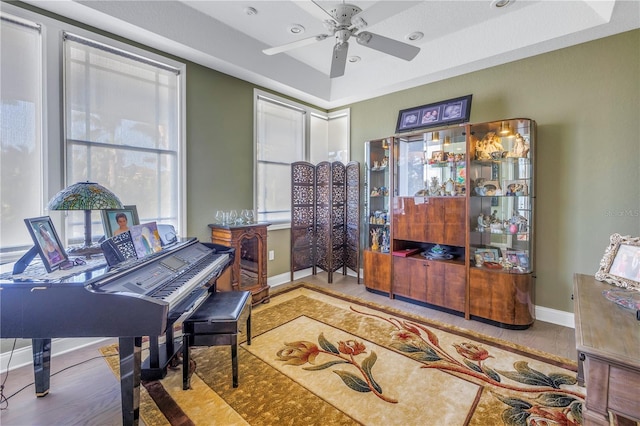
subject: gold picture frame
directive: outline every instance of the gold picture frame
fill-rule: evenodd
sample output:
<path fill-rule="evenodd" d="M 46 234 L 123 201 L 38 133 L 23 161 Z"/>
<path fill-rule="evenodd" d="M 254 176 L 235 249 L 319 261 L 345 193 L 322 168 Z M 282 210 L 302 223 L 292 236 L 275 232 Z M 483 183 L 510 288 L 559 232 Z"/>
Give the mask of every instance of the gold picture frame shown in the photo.
<path fill-rule="evenodd" d="M 610 236 L 610 244 L 606 249 L 601 261 L 599 269 L 595 275 L 595 279 L 599 281 L 604 281 L 619 287 L 640 291 L 640 237 L 623 236 L 617 233 Z"/>

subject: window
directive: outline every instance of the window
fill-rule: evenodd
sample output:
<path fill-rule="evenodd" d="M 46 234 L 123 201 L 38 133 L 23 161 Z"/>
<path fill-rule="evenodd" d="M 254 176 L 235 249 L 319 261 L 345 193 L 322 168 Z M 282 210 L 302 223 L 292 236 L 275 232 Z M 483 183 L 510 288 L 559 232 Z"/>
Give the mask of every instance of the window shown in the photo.
<path fill-rule="evenodd" d="M 24 218 L 38 215 L 43 209 L 42 195 L 43 191 L 42 98 L 42 49 L 40 25 L 3 12 L 0 17 L 0 88 L 0 142 L 1 146 L 0 167 L 0 215 L 3 219 L 0 223 L 0 245 L 5 253 L 27 249 L 32 241 L 23 222 Z"/>
<path fill-rule="evenodd" d="M 291 163 L 298 161 L 307 161 L 316 164 L 322 161 L 337 161 L 348 162 L 349 130 L 349 109 L 328 114 L 261 91 L 256 90 L 255 105 L 255 143 L 256 149 L 255 203 L 257 211 L 257 219 L 286 227 L 290 221 L 291 215 Z"/>
<path fill-rule="evenodd" d="M 66 175 L 68 184 L 87 180 L 96 182 L 110 189 L 127 205 L 136 205 L 141 222 L 155 221 L 178 226 L 180 213 L 180 188 L 178 184 L 181 160 L 180 95 L 180 70 L 176 68 L 91 39 L 65 32 L 65 93 Z M 79 240 L 85 231 L 82 212 L 69 212 L 68 231 L 72 238 Z M 94 225 L 92 234 L 102 235 L 102 223 L 98 220 Z"/>
<path fill-rule="evenodd" d="M 50 215 L 65 246 L 83 241 L 83 213 L 46 211 L 47 202 L 62 188 L 79 181 L 94 180 L 116 193 L 124 204 L 137 206 L 141 221 L 158 221 L 175 225 L 179 232 L 185 229 L 184 184 L 184 107 L 185 64 L 118 42 L 5 2 L 0 2 L 0 124 L 0 210 L 0 264 L 16 260 L 32 243 L 23 218 Z M 104 234 L 100 213 L 92 212 L 92 234 L 97 238 Z"/>

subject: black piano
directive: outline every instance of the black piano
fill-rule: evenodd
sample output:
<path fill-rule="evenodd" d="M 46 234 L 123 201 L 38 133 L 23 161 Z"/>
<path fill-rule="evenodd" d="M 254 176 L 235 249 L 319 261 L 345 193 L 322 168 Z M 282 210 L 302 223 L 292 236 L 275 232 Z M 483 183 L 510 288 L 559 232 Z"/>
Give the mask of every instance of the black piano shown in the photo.
<path fill-rule="evenodd" d="M 104 261 L 92 259 L 85 265 L 65 271 L 29 275 L 29 269 L 20 275 L 4 274 L 0 276 L 0 338 L 32 338 L 36 395 L 44 396 L 49 392 L 51 339 L 65 337 L 119 337 L 120 375 L 123 425 L 138 425 L 139 413 L 139 388 L 141 380 L 154 380 L 164 377 L 168 363 L 180 350 L 179 343 L 174 342 L 173 324 L 193 311 L 215 290 L 215 281 L 232 262 L 234 251 L 209 244 L 203 244 L 192 238 L 180 241 L 145 258 L 126 261 L 111 267 Z M 149 337 L 149 356 L 142 362 L 142 342 L 144 335 Z M 159 345 L 161 335 L 166 342 Z"/>

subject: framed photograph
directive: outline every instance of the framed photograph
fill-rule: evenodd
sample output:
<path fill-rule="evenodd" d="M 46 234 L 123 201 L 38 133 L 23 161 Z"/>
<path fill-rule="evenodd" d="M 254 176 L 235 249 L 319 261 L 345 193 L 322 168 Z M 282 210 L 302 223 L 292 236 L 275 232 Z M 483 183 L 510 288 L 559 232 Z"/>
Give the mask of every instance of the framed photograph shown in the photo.
<path fill-rule="evenodd" d="M 130 233 L 138 260 L 139 259 L 159 251 L 162 249 L 162 246 L 156 222 L 151 222 L 143 224 L 130 226 Z"/>
<path fill-rule="evenodd" d="M 482 257 L 484 262 L 498 262 L 500 256 L 499 253 L 500 253 L 499 249 L 495 248 L 478 248 L 475 250 L 475 254 L 480 254 Z"/>
<path fill-rule="evenodd" d="M 605 252 L 601 260 L 599 269 L 595 275 L 595 279 L 607 282 L 616 286 L 640 291 L 640 237 L 622 236 L 616 233 L 610 236 L 610 243 Z"/>
<path fill-rule="evenodd" d="M 398 117 L 396 129 L 397 133 L 453 124 L 468 122 L 470 117 L 472 95 L 468 95 L 462 97 L 406 109 L 400 111 Z"/>
<path fill-rule="evenodd" d="M 432 163 L 437 163 L 441 162 L 446 161 L 446 156 L 444 151 L 438 150 L 440 151 L 433 151 L 432 156 L 429 162 Z"/>
<path fill-rule="evenodd" d="M 51 272 L 57 269 L 68 261 L 68 256 L 62 245 L 58 235 L 49 216 L 30 218 L 24 219 L 26 225 L 33 240 L 35 246 L 47 271 Z"/>
<path fill-rule="evenodd" d="M 121 209 L 112 209 L 102 210 L 102 220 L 106 239 L 120 234 L 129 230 L 130 226 L 139 224 L 139 220 L 136 205 L 128 205 Z"/>

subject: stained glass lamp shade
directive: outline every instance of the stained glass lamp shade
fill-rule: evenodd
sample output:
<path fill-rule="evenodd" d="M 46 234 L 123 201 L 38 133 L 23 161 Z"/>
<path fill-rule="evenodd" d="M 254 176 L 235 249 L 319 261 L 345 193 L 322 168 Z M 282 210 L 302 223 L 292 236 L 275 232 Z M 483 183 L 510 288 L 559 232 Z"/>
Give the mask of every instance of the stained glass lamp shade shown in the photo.
<path fill-rule="evenodd" d="M 78 182 L 64 189 L 57 194 L 48 202 L 48 210 L 84 210 L 85 214 L 85 235 L 84 246 L 78 249 L 69 250 L 69 254 L 76 254 L 81 255 L 99 253 L 101 249 L 92 247 L 91 230 L 91 210 L 118 209 L 123 208 L 123 204 L 115 194 L 106 188 L 94 182 Z"/>

